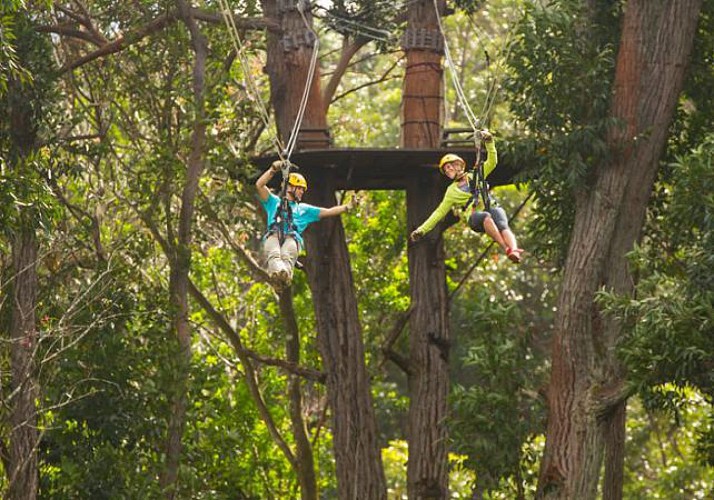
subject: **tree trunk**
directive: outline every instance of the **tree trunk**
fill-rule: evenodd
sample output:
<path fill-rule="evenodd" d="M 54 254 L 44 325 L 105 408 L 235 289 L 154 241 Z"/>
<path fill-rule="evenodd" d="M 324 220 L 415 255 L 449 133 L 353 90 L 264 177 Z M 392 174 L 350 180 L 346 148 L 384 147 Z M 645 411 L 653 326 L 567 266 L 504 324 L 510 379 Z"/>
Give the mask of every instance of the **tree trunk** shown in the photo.
<path fill-rule="evenodd" d="M 340 217 L 326 219 L 314 225 L 305 233 L 308 279 L 312 292 L 317 322 L 317 339 L 326 375 L 326 389 L 332 413 L 332 429 L 339 499 L 365 498 L 374 499 L 386 498 L 386 488 L 368 375 L 364 359 L 364 348 L 348 253 Z M 306 82 L 312 49 L 307 28 L 295 6 L 296 2 L 287 2 L 279 12 L 275 1 L 262 0 L 265 17 L 279 19 L 283 32 L 269 34 L 267 45 L 268 56 L 267 69 L 271 85 L 271 101 L 274 108 L 280 137 L 285 141 L 293 128 Z M 310 147 L 328 147 L 326 109 L 321 97 L 318 68 L 309 86 L 308 103 L 303 121 L 301 139 L 311 139 Z M 335 204 L 334 183 L 324 173 L 308 179 L 309 187 L 305 201 L 316 205 L 329 207 Z M 308 23 L 312 22 L 309 13 L 305 13 Z"/>
<path fill-rule="evenodd" d="M 34 355 L 37 345 L 37 333 L 35 325 L 35 315 L 37 291 L 37 264 L 38 244 L 31 221 L 23 220 L 13 242 L 12 249 L 14 276 L 12 291 L 13 300 L 10 332 L 12 341 L 11 346 L 11 390 L 13 395 L 11 403 L 10 461 L 8 499 L 29 499 L 36 498 L 38 489 L 38 465 L 37 450 L 39 439 L 36 403 L 39 393 L 35 372 L 35 360 Z"/>
<path fill-rule="evenodd" d="M 40 438 L 37 425 L 37 410 L 36 403 L 40 395 L 39 386 L 36 375 L 36 354 L 38 339 L 35 313 L 37 306 L 38 281 L 37 270 L 38 250 L 39 246 L 36 235 L 35 207 L 20 207 L 17 219 L 18 226 L 11 243 L 13 280 L 12 284 L 10 314 L 10 368 L 11 372 L 10 391 L 10 435 L 8 467 L 6 471 L 8 478 L 8 488 L 6 496 L 9 500 L 33 499 L 37 497 L 39 483 L 38 456 L 37 452 Z M 36 148 L 37 134 L 36 111 L 34 107 L 40 106 L 40 102 L 32 102 L 24 86 L 14 78 L 10 78 L 8 85 L 10 99 L 8 108 L 10 145 L 9 164 L 18 178 L 23 178 L 28 167 L 25 162 Z M 21 56 L 31 57 L 27 53 Z"/>
<path fill-rule="evenodd" d="M 171 389 L 170 398 L 171 414 L 170 412 L 166 450 L 165 469 L 160 478 L 160 485 L 167 499 L 174 499 L 178 492 L 178 473 L 186 418 L 188 385 L 191 356 L 191 329 L 189 319 L 188 295 L 191 254 L 191 227 L 193 219 L 194 205 L 199 180 L 204 168 L 203 149 L 205 141 L 206 125 L 204 103 L 204 82 L 207 53 L 206 39 L 199 31 L 191 13 L 191 6 L 183 0 L 177 0 L 177 5 L 183 21 L 189 30 L 195 57 L 192 77 L 195 115 L 191 141 L 191 149 L 188 160 L 185 184 L 182 192 L 177 234 L 179 239 L 172 245 L 173 253 L 169 258 L 171 269 L 169 286 L 170 300 L 173 312 L 173 326 L 178 342 L 178 356 L 176 361 L 174 385 Z"/>
<path fill-rule="evenodd" d="M 368 375 L 365 364 L 361 328 L 343 227 L 340 218 L 328 218 L 313 226 L 306 234 L 307 251 L 309 256 L 308 273 L 317 319 L 317 337 L 323 362 L 329 404 L 332 409 L 333 423 L 332 427 L 339 499 L 386 499 L 386 486 Z M 335 205 L 334 185 L 328 174 L 310 181 L 313 197 L 310 201 L 321 206 Z"/>
<path fill-rule="evenodd" d="M 409 456 L 407 467 L 407 490 L 410 499 L 448 499 L 448 434 L 447 429 L 449 382 L 448 364 L 450 340 L 443 245 L 441 229 L 437 228 L 427 237 L 408 249 L 412 311 L 410 318 L 410 351 L 408 436 Z M 407 63 L 402 110 L 402 146 L 410 148 L 438 148 L 443 121 L 443 89 L 440 45 L 429 46 L 428 40 L 441 40 L 433 2 L 413 2 L 408 11 L 408 25 L 405 46 Z M 437 205 L 444 193 L 436 168 L 434 173 L 419 177 L 414 176 L 407 189 L 407 226 L 411 229 L 419 225 Z M 440 12 L 444 11 L 444 2 L 439 2 Z M 416 33 L 429 34 L 421 38 Z"/>
<path fill-rule="evenodd" d="M 640 235 L 647 205 L 683 81 L 695 32 L 701 0 L 670 2 L 662 0 L 630 0 L 626 5 L 616 71 L 612 116 L 622 121 L 622 127 L 613 130 L 610 140 L 613 159 L 596 170 L 593 188 L 578 193 L 575 223 L 565 267 L 554 333 L 546 445 L 541 467 L 537 497 L 557 499 L 590 499 L 595 497 L 606 441 L 609 453 L 618 454 L 625 433 L 608 431 L 608 425 L 621 426 L 624 418 L 623 399 L 610 396 L 622 383 L 624 374 L 613 353 L 620 330 L 616 322 L 602 317 L 594 302 L 595 294 L 600 287 L 626 293 L 631 290 L 633 278 L 627 268 L 625 255 Z M 607 485 L 609 498 L 621 496 L 621 485 Z M 610 470 L 607 478 L 622 482 L 622 474 Z"/>
<path fill-rule="evenodd" d="M 277 33 L 269 33 L 267 40 L 267 62 L 266 69 L 270 79 L 271 95 L 271 102 L 275 115 L 279 137 L 285 146 L 293 129 L 306 86 L 308 86 L 308 104 L 305 110 L 300 136 L 301 140 L 309 140 L 310 147 L 316 148 L 330 146 L 327 136 L 326 106 L 323 102 L 321 93 L 319 63 L 317 66 L 312 80 L 307 82 L 312 52 L 315 41 L 296 7 L 300 0 L 286 0 L 279 2 L 272 0 L 261 0 L 265 17 L 278 20 L 282 30 Z M 308 12 L 303 13 L 311 29 L 313 16 Z M 280 10 L 277 3 L 281 4 Z"/>

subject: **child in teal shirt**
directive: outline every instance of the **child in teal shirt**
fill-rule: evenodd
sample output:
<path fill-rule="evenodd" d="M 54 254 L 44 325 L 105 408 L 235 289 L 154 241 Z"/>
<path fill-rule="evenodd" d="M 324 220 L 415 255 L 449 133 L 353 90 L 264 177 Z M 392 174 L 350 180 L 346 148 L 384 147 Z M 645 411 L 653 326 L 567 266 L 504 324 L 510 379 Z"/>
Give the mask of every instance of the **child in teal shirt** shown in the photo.
<path fill-rule="evenodd" d="M 281 170 L 282 162 L 278 160 L 260 176 L 256 183 L 256 188 L 260 202 L 266 212 L 268 230 L 263 242 L 263 252 L 267 265 L 267 271 L 274 284 L 280 287 L 289 285 L 293 276 L 293 271 L 299 252 L 303 245 L 302 233 L 310 224 L 318 221 L 323 218 L 340 215 L 352 207 L 354 198 L 347 204 L 339 205 L 329 208 L 318 207 L 302 202 L 302 198 L 307 189 L 307 180 L 299 173 L 289 173 L 285 196 L 288 204 L 281 207 L 281 200 L 278 196 L 271 192 L 267 185 L 274 175 Z"/>

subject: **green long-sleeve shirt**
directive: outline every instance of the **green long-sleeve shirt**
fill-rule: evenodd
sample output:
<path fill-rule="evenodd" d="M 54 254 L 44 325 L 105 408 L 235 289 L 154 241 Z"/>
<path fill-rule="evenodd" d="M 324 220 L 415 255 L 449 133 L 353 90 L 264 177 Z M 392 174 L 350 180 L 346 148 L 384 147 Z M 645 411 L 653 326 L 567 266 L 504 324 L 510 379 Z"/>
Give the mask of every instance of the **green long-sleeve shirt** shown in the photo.
<path fill-rule="evenodd" d="M 460 219 L 466 222 L 470 214 L 473 202 L 479 203 L 478 199 L 472 201 L 472 193 L 464 191 L 458 186 L 458 181 L 454 181 L 448 187 L 441 202 L 428 218 L 415 230 L 421 234 L 425 234 L 432 230 L 448 213 L 450 210 L 454 210 L 456 216 Z M 493 171 L 497 164 L 497 152 L 494 140 L 485 143 L 487 152 L 487 159 L 484 163 L 483 167 L 484 177 L 486 177 Z M 473 186 L 473 173 L 467 174 L 469 185 Z M 468 203 L 471 199 L 472 203 Z"/>

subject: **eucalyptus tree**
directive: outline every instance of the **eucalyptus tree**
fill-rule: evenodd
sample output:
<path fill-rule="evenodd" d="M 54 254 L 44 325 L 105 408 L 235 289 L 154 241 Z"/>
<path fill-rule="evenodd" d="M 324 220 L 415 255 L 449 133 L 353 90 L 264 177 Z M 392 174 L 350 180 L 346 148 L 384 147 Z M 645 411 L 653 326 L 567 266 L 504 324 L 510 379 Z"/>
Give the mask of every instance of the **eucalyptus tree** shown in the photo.
<path fill-rule="evenodd" d="M 514 88 L 515 109 L 541 143 L 537 146 L 546 157 L 542 164 L 559 169 L 557 208 L 542 195 L 550 219 L 544 239 L 567 244 L 553 343 L 551 380 L 548 392 L 549 413 L 545 453 L 541 464 L 538 498 L 595 498 L 602 463 L 605 456 L 604 498 L 621 498 L 625 403 L 629 393 L 624 369 L 613 349 L 622 331 L 619 323 L 604 315 L 593 300 L 600 286 L 624 295 L 632 292 L 633 275 L 625 256 L 641 235 L 645 212 L 685 74 L 702 2 L 644 2 L 635 0 L 624 3 L 622 13 L 613 5 L 563 1 L 552 5 L 551 11 L 533 6 L 531 22 L 522 33 L 522 45 L 512 60 L 522 79 Z M 596 57 L 583 58 L 582 53 L 589 51 Z M 585 91 L 581 87 L 586 81 L 593 87 Z M 608 27 L 619 27 L 620 32 L 608 32 Z M 546 180 L 555 170 L 544 170 Z M 584 72 L 588 78 L 577 79 Z M 568 228 L 561 234 L 558 227 Z"/>
<path fill-rule="evenodd" d="M 40 256 L 40 230 L 51 225 L 52 202 L 47 196 L 46 172 L 49 166 L 47 151 L 41 152 L 44 138 L 42 132 L 52 100 L 53 79 L 50 46 L 46 37 L 36 33 L 34 24 L 23 5 L 3 14 L 3 25 L 12 25 L 13 36 L 3 39 L 2 54 L 11 54 L 0 76 L 8 91 L 0 93 L 4 119 L 0 123 L 0 142 L 4 157 L 0 159 L 2 171 L 0 194 L 2 198 L 2 237 L 10 248 L 11 264 L 3 272 L 8 279 L 2 286 L 10 289 L 9 300 L 3 300 L 3 330 L 7 332 L 7 341 L 3 344 L 9 348 L 9 380 L 3 390 L 3 405 L 10 408 L 6 423 L 8 435 L 3 438 L 3 463 L 6 476 L 6 498 L 35 498 L 38 492 L 39 478 L 38 468 L 39 420 L 37 404 L 40 396 L 38 373 L 39 332 L 36 313 L 38 306 L 38 263 Z"/>
<path fill-rule="evenodd" d="M 364 347 L 343 225 L 339 219 L 330 219 L 311 229 L 306 235 L 306 246 L 309 257 L 306 268 L 315 306 L 318 339 L 325 371 L 328 397 L 332 414 L 332 427 L 339 498 L 385 498 L 386 490 L 368 374 L 365 364 Z M 311 18 L 302 10 L 304 3 L 262 1 L 265 14 L 278 19 L 283 30 L 281 45 L 277 34 L 268 34 L 268 73 L 271 79 L 271 101 L 275 110 L 279 136 L 286 142 L 286 135 L 298 116 L 301 93 L 307 85 L 308 99 L 303 124 L 303 136 L 327 147 L 327 114 L 332 97 L 351 60 L 362 46 L 370 41 L 370 36 L 379 24 L 389 24 L 396 12 L 389 2 L 336 2 L 326 13 L 327 23 L 345 35 L 335 69 L 322 92 L 317 71 L 311 81 L 307 81 L 310 54 L 315 42 Z M 319 205 L 328 206 L 335 204 L 334 179 L 327 177 L 310 179 L 309 201 Z"/>
<path fill-rule="evenodd" d="M 120 3 L 105 5 L 100 2 L 84 6 L 56 4 L 51 21 L 39 29 L 60 35 L 57 51 L 63 64 L 61 71 L 66 76 L 77 102 L 86 104 L 85 115 L 75 117 L 93 132 L 85 138 L 100 141 L 102 146 L 97 151 L 108 171 L 100 181 L 106 188 L 104 195 L 112 196 L 134 213 L 133 224 L 142 222 L 163 250 L 165 260 L 155 259 L 157 266 L 169 265 L 170 322 L 176 335 L 175 354 L 163 369 L 173 373 L 165 386 L 171 406 L 167 414 L 165 465 L 159 481 L 167 498 L 187 490 L 178 477 L 183 435 L 191 404 L 188 400 L 193 339 L 188 296 L 203 297 L 189 281 L 193 247 L 192 229 L 200 179 L 207 159 L 214 155 L 216 144 L 207 140 L 206 129 L 224 107 L 224 90 L 228 81 L 231 56 L 225 33 L 217 39 L 209 58 L 206 36 L 197 22 L 220 26 L 221 14 L 197 9 L 181 1 L 177 5 L 146 2 L 130 9 Z M 221 130 L 247 141 L 254 141 L 255 132 L 242 129 L 247 124 L 239 119 Z M 259 27 L 261 23 L 251 19 L 236 19 L 238 26 Z M 94 94 L 91 90 L 98 73 L 106 86 Z M 255 115 L 247 112 L 243 118 L 253 120 Z"/>

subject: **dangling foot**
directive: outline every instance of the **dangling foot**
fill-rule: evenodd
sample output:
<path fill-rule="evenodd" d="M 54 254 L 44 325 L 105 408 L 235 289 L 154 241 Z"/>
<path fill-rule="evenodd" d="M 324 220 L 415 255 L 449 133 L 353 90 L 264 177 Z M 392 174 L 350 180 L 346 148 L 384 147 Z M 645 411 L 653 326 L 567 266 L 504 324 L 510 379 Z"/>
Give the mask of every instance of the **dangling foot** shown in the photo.
<path fill-rule="evenodd" d="M 291 284 L 292 277 L 289 271 L 285 269 L 281 269 L 277 274 L 276 280 L 280 283 L 283 288 L 289 287 Z"/>
<path fill-rule="evenodd" d="M 507 248 L 506 250 L 506 254 L 509 259 L 510 260 L 515 263 L 520 263 L 521 261 L 521 255 L 524 251 L 523 249 L 519 249 L 517 248 L 513 249 L 511 248 Z"/>

